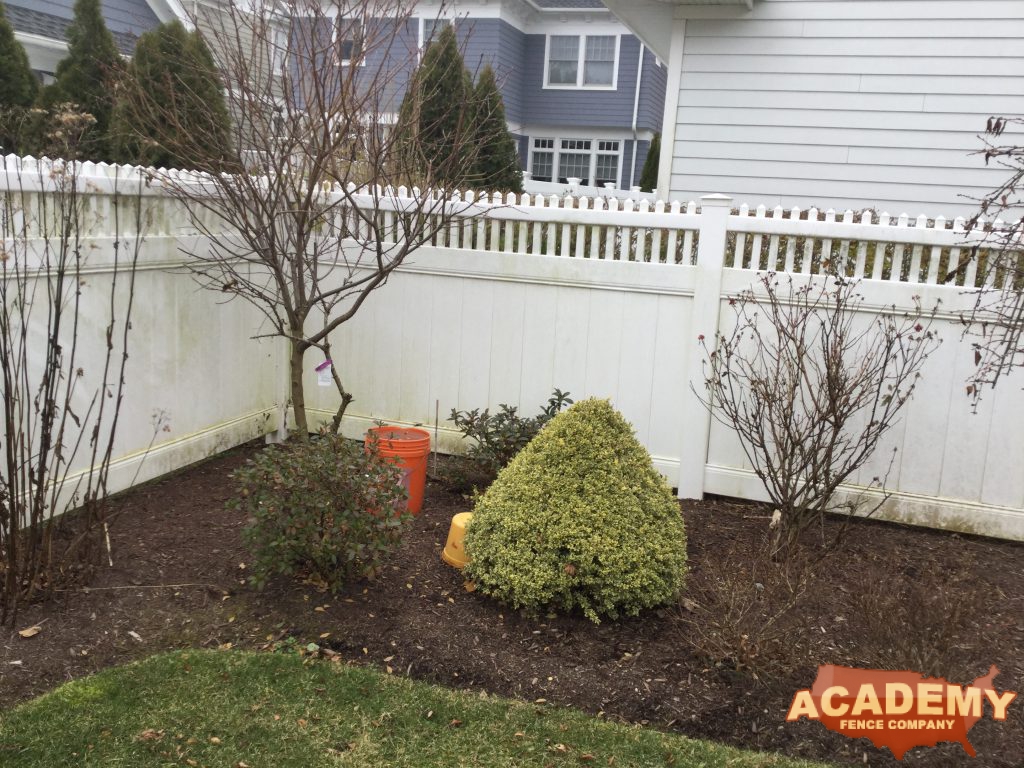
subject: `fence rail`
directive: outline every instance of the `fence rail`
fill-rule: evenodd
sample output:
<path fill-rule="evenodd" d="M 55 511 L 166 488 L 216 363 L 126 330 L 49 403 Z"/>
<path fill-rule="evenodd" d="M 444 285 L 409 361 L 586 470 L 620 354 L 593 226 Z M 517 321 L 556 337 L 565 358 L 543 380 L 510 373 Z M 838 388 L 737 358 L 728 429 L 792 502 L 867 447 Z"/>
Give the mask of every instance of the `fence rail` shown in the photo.
<path fill-rule="evenodd" d="M 845 212 L 757 207 L 742 206 L 728 217 L 725 266 L 807 274 L 840 273 L 852 278 L 965 287 L 1002 287 L 1010 272 L 994 273 L 984 267 L 990 256 L 983 234 L 988 223 L 980 217 L 971 235 L 963 218 L 891 216 L 884 212 Z M 495 252 L 597 259 L 696 265 L 700 237 L 709 225 L 696 202 L 683 203 L 564 195 L 484 195 L 468 192 L 452 196 L 459 213 L 446 232 L 439 232 L 431 244 L 444 247 Z M 357 198 L 360 205 L 375 205 L 384 211 L 402 209 L 402 190 L 394 198 L 380 193 Z"/>

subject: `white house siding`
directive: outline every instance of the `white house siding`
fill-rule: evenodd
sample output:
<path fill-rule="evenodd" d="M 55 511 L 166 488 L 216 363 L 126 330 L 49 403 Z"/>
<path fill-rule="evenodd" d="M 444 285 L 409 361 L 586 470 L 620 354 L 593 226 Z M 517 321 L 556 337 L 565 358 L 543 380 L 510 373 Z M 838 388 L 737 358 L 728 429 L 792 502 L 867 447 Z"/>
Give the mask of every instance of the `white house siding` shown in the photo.
<path fill-rule="evenodd" d="M 670 185 L 670 195 L 688 199 L 719 191 L 751 204 L 853 208 L 873 207 L 893 213 L 960 215 L 974 210 L 969 200 L 1000 184 L 1006 169 L 986 168 L 982 157 L 970 154 L 983 146 L 978 136 L 991 114 L 1024 114 L 1024 1 L 1007 0 L 756 0 L 753 9 L 687 9 Z"/>

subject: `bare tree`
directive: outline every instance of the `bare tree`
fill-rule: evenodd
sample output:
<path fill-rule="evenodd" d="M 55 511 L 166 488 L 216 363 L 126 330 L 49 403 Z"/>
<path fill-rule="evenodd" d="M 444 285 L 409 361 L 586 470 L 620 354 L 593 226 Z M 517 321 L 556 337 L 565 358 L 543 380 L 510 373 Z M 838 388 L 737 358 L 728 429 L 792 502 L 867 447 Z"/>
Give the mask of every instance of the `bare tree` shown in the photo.
<path fill-rule="evenodd" d="M 113 233 L 111 252 L 95 252 L 86 241 L 88 227 L 96 223 L 96 208 L 86 208 L 87 189 L 82 164 L 73 160 L 79 140 L 95 120 L 67 107 L 55 111 L 48 143 L 67 160 L 0 158 L 0 339 L 0 400 L 2 427 L 0 451 L 0 623 L 15 621 L 20 604 L 38 594 L 45 594 L 101 551 L 98 545 L 105 534 L 107 479 L 124 391 L 127 348 L 142 227 L 139 180 L 120 189 L 115 178 L 109 221 L 104 221 L 104 234 Z M 102 339 L 86 339 L 86 329 L 99 320 Z M 89 274 L 95 259 L 102 259 L 102 275 Z M 63 513 L 78 509 L 71 526 Z"/>
<path fill-rule="evenodd" d="M 979 209 L 966 224 L 967 235 L 972 236 L 971 247 L 945 278 L 948 283 L 964 273 L 971 262 L 975 262 L 980 280 L 973 311 L 963 317 L 966 333 L 976 339 L 973 343 L 975 370 L 967 386 L 967 393 L 976 407 L 984 387 L 994 387 L 999 380 L 1014 369 L 1024 367 L 1024 196 L 1024 145 L 1006 140 L 1009 135 L 1019 141 L 1024 124 L 1024 118 L 991 117 L 982 138 L 985 146 L 981 153 L 987 165 L 993 164 L 1006 169 L 1008 175 L 1005 182 L 978 201 Z"/>
<path fill-rule="evenodd" d="M 433 116 L 429 126 L 415 107 L 398 110 L 420 53 L 407 34 L 415 5 L 404 0 L 331 0 L 288 3 L 256 0 L 244 9 L 234 2 L 195 20 L 217 60 L 233 122 L 231 136 L 220 140 L 212 135 L 194 143 L 195 166 L 207 173 L 152 172 L 155 179 L 184 205 L 201 240 L 188 248 L 193 274 L 205 287 L 253 304 L 267 321 L 254 335 L 282 337 L 290 346 L 290 396 L 298 439 L 306 439 L 310 428 L 302 380 L 306 352 L 319 351 L 317 363 L 331 359 L 331 333 L 357 313 L 367 299 L 415 250 L 447 228 L 465 206 L 453 192 L 468 177 L 475 160 L 473 104 L 454 104 L 455 115 Z M 167 125 L 166 142 L 181 134 L 173 105 L 160 104 L 126 88 L 135 112 L 149 114 L 148 125 Z M 443 121 L 449 152 L 429 155 L 420 139 Z M 331 423 L 336 432 L 352 396 L 345 388 L 335 365 L 331 373 L 341 401 Z"/>
<path fill-rule="evenodd" d="M 882 497 L 866 510 L 862 504 L 840 504 L 835 497 L 839 487 L 867 463 L 913 393 L 923 363 L 939 341 L 929 328 L 936 310 L 924 314 L 919 306 L 911 313 L 878 313 L 867 325 L 857 326 L 857 308 L 864 302 L 856 281 L 838 277 L 796 285 L 792 277 L 761 273 L 755 286 L 729 301 L 735 312 L 735 324 L 711 344 L 701 339 L 707 355 L 704 366 L 705 404 L 718 421 L 735 430 L 757 477 L 762 481 L 777 513 L 773 521 L 773 555 L 790 552 L 808 528 L 833 512 L 872 514 L 885 502 L 884 477 L 877 477 L 869 484 L 882 489 Z"/>

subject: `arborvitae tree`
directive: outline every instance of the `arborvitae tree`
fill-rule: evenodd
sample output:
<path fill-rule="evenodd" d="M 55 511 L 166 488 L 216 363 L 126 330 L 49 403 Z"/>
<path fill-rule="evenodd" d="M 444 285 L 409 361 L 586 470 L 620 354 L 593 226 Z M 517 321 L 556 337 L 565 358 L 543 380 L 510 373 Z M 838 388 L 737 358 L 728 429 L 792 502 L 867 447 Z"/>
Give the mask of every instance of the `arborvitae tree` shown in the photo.
<path fill-rule="evenodd" d="M 502 97 L 492 68 L 488 64 L 481 73 L 475 91 L 474 103 L 476 111 L 476 143 L 480 150 L 474 172 L 475 182 L 482 190 L 523 193 L 522 169 L 515 142 L 507 127 Z"/>
<path fill-rule="evenodd" d="M 21 44 L 15 39 L 13 29 L 5 16 L 3 4 L 0 2 L 0 155 L 8 153 L 27 154 L 32 148 L 26 141 L 26 137 L 38 132 L 30 128 L 33 117 L 28 111 L 37 96 L 38 82 L 30 67 L 27 56 Z"/>
<path fill-rule="evenodd" d="M 640 182 L 641 190 L 647 192 L 652 192 L 656 189 L 658 181 L 658 168 L 660 160 L 660 149 L 661 137 L 660 133 L 656 133 L 653 138 L 649 147 L 648 152 L 642 171 Z"/>
<path fill-rule="evenodd" d="M 100 0 L 76 0 L 74 7 L 74 18 L 67 31 L 69 48 L 68 56 L 58 63 L 54 84 L 44 89 L 40 97 L 41 106 L 48 108 L 64 103 L 74 103 L 83 111 L 93 116 L 96 122 L 82 141 L 79 151 L 80 156 L 94 160 L 111 160 L 108 136 L 113 105 L 112 95 L 121 67 L 121 60 L 114 38 L 106 26 L 101 11 Z"/>
<path fill-rule="evenodd" d="M 214 149 L 229 145 L 230 123 L 222 86 L 213 57 L 198 31 L 189 32 L 179 21 L 172 21 L 143 34 L 138 40 L 134 56 L 114 111 L 111 133 L 115 156 L 119 161 L 165 168 L 197 168 L 197 158 L 209 158 Z"/>
<path fill-rule="evenodd" d="M 27 108 L 33 105 L 38 89 L 38 82 L 30 67 L 27 55 L 21 44 L 15 39 L 13 29 L 6 18 L 3 4 L 0 2 L 0 108 L 17 107 Z"/>
<path fill-rule="evenodd" d="M 459 183 L 472 174 L 462 161 L 468 138 L 474 135 L 472 81 L 465 68 L 453 28 L 447 25 L 425 52 L 420 66 L 413 76 L 399 112 L 399 129 L 405 141 L 405 151 L 415 156 L 415 166 L 421 168 L 422 178 L 416 181 L 432 184 Z"/>

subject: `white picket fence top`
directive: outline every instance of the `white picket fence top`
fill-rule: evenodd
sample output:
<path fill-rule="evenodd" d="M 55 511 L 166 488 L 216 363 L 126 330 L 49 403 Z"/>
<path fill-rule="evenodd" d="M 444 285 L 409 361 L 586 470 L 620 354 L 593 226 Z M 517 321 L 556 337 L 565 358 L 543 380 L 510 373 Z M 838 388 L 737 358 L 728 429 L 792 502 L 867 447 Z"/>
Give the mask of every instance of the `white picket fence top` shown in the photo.
<path fill-rule="evenodd" d="M 613 197 L 620 200 L 631 199 L 635 201 L 646 200 L 653 202 L 657 200 L 656 194 L 642 192 L 638 185 L 630 189 L 621 189 L 616 186 L 606 187 L 599 187 L 574 183 L 562 183 L 537 181 L 530 178 L 524 178 L 523 188 L 526 193 L 533 195 L 541 194 L 548 196 L 553 194 L 561 196 L 565 195 L 594 197 Z"/>
<path fill-rule="evenodd" d="M 440 191 L 425 196 L 419 189 L 349 188 L 347 194 L 325 185 L 326 204 L 348 202 L 381 216 L 386 240 L 400 236 L 396 217 L 413 211 L 454 212 L 455 218 L 431 241 L 434 246 L 492 252 L 695 266 L 701 237 L 710 236 L 709 227 L 719 227 L 719 218 L 709 219 L 696 201 L 686 203 L 553 194 L 447 193 Z M 851 277 L 900 282 L 977 287 L 983 272 L 990 287 L 1010 278 L 981 268 L 988 254 L 979 238 L 970 241 L 963 218 L 893 216 L 866 211 L 860 213 L 742 206 L 726 217 L 724 267 L 818 274 L 839 268 Z M 91 195 L 137 194 L 166 201 L 148 203 L 158 209 L 154 234 L 186 234 L 188 215 L 168 194 L 161 182 L 204 184 L 210 178 L 203 173 L 84 162 L 74 169 L 79 191 Z M 7 155 L 0 181 L 0 191 L 44 192 L 57 187 L 65 162 Z M 355 240 L 369 235 L 356 215 L 343 219 Z M 974 243 L 980 246 L 975 258 L 967 258 Z M 982 232 L 986 222 L 981 220 L 975 231 Z M 1004 222 L 991 222 L 998 229 Z"/>

